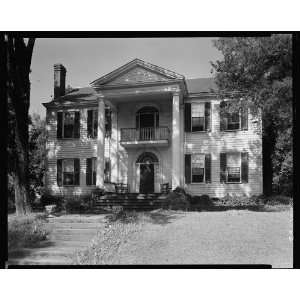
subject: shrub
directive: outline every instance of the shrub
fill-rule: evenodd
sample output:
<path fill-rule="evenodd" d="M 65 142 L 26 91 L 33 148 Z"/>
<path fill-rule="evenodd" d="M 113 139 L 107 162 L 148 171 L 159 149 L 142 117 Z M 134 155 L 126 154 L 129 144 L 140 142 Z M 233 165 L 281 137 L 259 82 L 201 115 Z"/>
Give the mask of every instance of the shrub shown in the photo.
<path fill-rule="evenodd" d="M 190 206 L 191 196 L 186 193 L 185 190 L 179 187 L 177 187 L 173 192 L 169 193 L 164 201 L 162 206 L 166 209 L 179 210 L 186 210 L 190 209 Z"/>
<path fill-rule="evenodd" d="M 114 222 L 119 221 L 123 223 L 134 223 L 138 221 L 138 213 L 135 211 L 131 211 L 125 210 L 122 208 L 117 208 L 119 209 L 114 209 L 112 214 L 107 217 L 108 222 Z"/>
<path fill-rule="evenodd" d="M 88 196 L 71 196 L 73 197 L 69 197 L 65 198 L 65 208 L 68 213 L 84 212 L 88 210 L 90 207 L 90 202 L 91 198 Z"/>
<path fill-rule="evenodd" d="M 212 206 L 214 206 L 213 205 L 212 201 L 208 195 L 203 195 L 199 196 L 193 196 L 191 200 L 191 204 L 192 208 L 197 209 L 197 210 L 200 209 L 208 208 Z"/>
<path fill-rule="evenodd" d="M 215 202 L 215 205 L 220 206 L 242 207 L 248 206 L 252 206 L 263 205 L 263 200 L 261 197 L 257 196 L 253 196 L 249 197 L 245 195 L 241 196 L 235 195 L 231 195 L 227 194 L 227 195 L 219 199 Z"/>
<path fill-rule="evenodd" d="M 47 239 L 49 232 L 45 228 L 45 224 L 44 215 L 28 215 L 30 216 L 19 217 L 15 217 L 9 218 L 8 223 L 8 250 L 12 250 L 19 247 L 26 247 L 34 245 L 39 242 Z"/>
<path fill-rule="evenodd" d="M 42 195 L 40 199 L 40 205 L 44 207 L 44 206 L 49 205 L 56 205 L 57 210 L 60 210 L 64 208 L 64 204 L 63 197 L 61 196 L 55 195 L 51 195 L 47 193 L 46 193 Z"/>
<path fill-rule="evenodd" d="M 277 204 L 289 205 L 293 204 L 293 198 L 283 195 L 274 195 L 272 196 L 271 196 L 264 198 L 265 203 L 271 205 L 279 205 Z"/>

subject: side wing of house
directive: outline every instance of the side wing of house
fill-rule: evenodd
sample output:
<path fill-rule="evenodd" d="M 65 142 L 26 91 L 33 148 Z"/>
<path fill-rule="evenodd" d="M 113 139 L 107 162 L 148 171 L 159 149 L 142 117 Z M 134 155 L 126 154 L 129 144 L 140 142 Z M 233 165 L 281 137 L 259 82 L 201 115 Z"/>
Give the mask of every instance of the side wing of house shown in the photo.
<path fill-rule="evenodd" d="M 223 118 L 220 112 L 220 100 L 212 99 L 206 99 L 202 97 L 190 97 L 186 102 L 185 106 L 188 111 L 185 115 L 186 120 L 185 129 L 185 187 L 192 195 L 200 195 L 207 194 L 212 197 L 221 197 L 228 194 L 245 195 L 257 195 L 262 193 L 262 147 L 261 124 L 260 115 L 253 115 L 249 108 L 228 120 Z"/>

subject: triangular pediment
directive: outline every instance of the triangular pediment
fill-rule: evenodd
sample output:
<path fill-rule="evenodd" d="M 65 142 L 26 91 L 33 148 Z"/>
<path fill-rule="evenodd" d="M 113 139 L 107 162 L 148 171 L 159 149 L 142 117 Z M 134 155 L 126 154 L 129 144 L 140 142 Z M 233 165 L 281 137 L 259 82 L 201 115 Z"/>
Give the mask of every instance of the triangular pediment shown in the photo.
<path fill-rule="evenodd" d="M 183 76 L 176 73 L 160 67 L 150 64 L 138 59 L 135 59 L 127 64 L 100 78 L 92 82 L 91 84 L 93 87 L 108 86 L 116 86 L 131 85 L 147 83 L 151 83 L 168 81 L 173 80 L 184 79 Z"/>

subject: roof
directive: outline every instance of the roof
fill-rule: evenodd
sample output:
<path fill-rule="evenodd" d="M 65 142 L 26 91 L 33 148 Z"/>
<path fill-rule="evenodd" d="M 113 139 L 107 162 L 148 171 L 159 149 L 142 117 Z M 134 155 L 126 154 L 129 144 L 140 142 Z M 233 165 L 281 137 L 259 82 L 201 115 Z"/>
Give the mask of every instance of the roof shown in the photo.
<path fill-rule="evenodd" d="M 200 93 L 204 92 L 204 93 L 216 91 L 218 90 L 218 88 L 215 82 L 214 78 L 196 78 L 194 79 L 186 79 L 187 89 L 188 89 L 188 93 Z"/>
<path fill-rule="evenodd" d="M 52 101 L 47 103 L 48 104 L 52 103 L 53 104 L 58 104 L 62 102 L 70 102 L 82 100 L 85 101 L 95 101 L 97 100 L 96 91 L 91 87 L 85 87 L 81 88 L 78 88 L 74 89 L 70 92 L 65 95 L 53 100 Z M 214 78 L 197 78 L 193 79 L 185 79 L 188 91 L 189 94 L 198 93 L 207 93 L 212 92 L 217 90 L 217 86 L 214 80 Z"/>

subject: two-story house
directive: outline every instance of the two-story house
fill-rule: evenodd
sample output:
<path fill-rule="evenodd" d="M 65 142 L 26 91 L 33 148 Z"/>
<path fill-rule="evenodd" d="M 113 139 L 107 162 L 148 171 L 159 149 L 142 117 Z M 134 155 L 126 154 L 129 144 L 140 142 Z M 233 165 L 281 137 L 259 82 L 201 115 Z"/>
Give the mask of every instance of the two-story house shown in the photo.
<path fill-rule="evenodd" d="M 46 117 L 48 138 L 45 186 L 49 193 L 69 195 L 78 194 L 85 195 L 90 193 L 97 187 L 110 190 L 113 183 L 127 183 L 130 193 L 159 193 L 162 184 L 168 183 L 173 190 L 178 186 L 185 188 L 190 194 L 197 195 L 207 194 L 213 197 L 221 197 L 227 194 L 236 194 L 257 195 L 262 193 L 262 152 L 261 119 L 252 115 L 249 109 L 242 109 L 234 113 L 221 114 L 219 105 L 225 101 L 219 98 L 213 78 L 187 79 L 181 75 L 138 59 L 136 59 L 92 82 L 90 87 L 75 89 L 66 94 L 65 89 L 66 70 L 62 64 L 54 65 L 54 100 L 44 104 L 47 110 Z"/>

